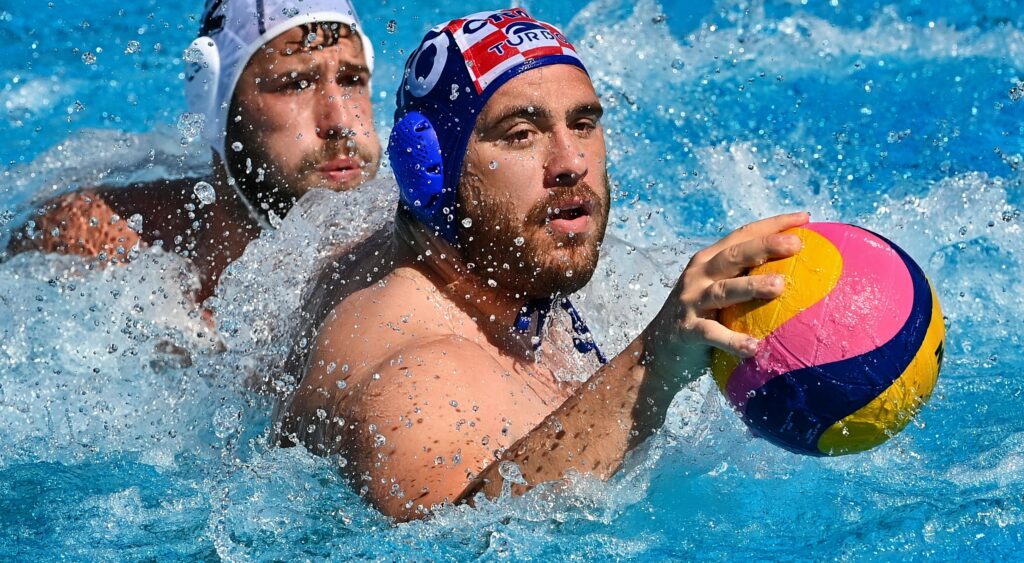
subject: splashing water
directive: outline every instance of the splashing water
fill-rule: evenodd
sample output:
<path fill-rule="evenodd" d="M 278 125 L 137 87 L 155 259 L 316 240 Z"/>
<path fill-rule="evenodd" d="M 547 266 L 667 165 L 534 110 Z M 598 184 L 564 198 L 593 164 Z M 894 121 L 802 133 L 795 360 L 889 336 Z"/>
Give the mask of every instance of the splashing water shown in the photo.
<path fill-rule="evenodd" d="M 677 395 L 664 430 L 628 458 L 627 467 L 608 484 L 576 475 L 518 498 L 445 509 L 431 520 L 392 527 L 338 476 L 340 461 L 267 446 L 273 401 L 250 389 L 282 370 L 311 274 L 337 248 L 384 225 L 396 199 L 386 178 L 352 194 L 314 192 L 230 267 L 212 303 L 219 322 L 214 330 L 186 303 L 197 282 L 180 258 L 151 249 L 125 268 L 95 269 L 74 258 L 20 255 L 0 264 L 0 421 L 9 434 L 0 456 L 0 557 L 272 559 L 628 559 L 651 558 L 754 559 L 1002 558 L 1015 551 L 1024 533 L 1024 423 L 1020 420 L 1022 302 L 1023 106 L 1011 95 L 1024 73 L 1024 21 L 1012 3 L 996 1 L 946 4 L 847 2 L 804 6 L 790 2 L 724 0 L 696 12 L 688 3 L 599 1 L 527 8 L 560 24 L 581 49 L 603 101 L 614 197 L 609 238 L 598 273 L 579 301 L 599 341 L 612 353 L 624 346 L 655 313 L 692 252 L 749 220 L 784 211 L 810 209 L 816 218 L 855 222 L 892 238 L 921 263 L 935 284 L 949 321 L 948 353 L 936 394 L 912 426 L 885 445 L 862 455 L 833 459 L 799 458 L 751 436 L 705 377 Z M 153 122 L 130 121 L 108 82 L 135 78 L 157 92 L 176 91 L 177 57 L 192 32 L 186 14 L 145 1 L 103 21 L 126 32 L 104 43 L 96 31 L 102 18 L 59 3 L 68 22 L 92 21 L 80 43 L 83 51 L 106 47 L 93 64 L 48 58 L 43 47 L 34 68 L 0 69 L 0 129 L 43 132 L 3 150 L 3 231 L 25 217 L 27 208 L 79 186 L 208 174 L 205 155 L 192 140 L 198 124 L 177 121 L 184 108 L 138 95 L 139 107 L 168 124 L 144 135 L 91 128 L 152 131 Z M 407 51 L 428 23 L 460 15 L 436 8 L 418 10 L 366 4 L 361 14 L 372 37 L 383 42 L 375 84 L 385 117 Z M 51 33 L 50 12 L 10 7 L 0 34 Z M 27 39 L 10 42 L 5 60 L 33 60 Z M 51 116 L 78 99 L 86 104 L 70 125 Z M 130 32 L 146 45 L 120 58 Z M 65 65 L 58 85 L 46 63 Z M 458 11 L 486 9 L 481 1 Z M 379 116 L 383 139 L 389 119 Z"/>

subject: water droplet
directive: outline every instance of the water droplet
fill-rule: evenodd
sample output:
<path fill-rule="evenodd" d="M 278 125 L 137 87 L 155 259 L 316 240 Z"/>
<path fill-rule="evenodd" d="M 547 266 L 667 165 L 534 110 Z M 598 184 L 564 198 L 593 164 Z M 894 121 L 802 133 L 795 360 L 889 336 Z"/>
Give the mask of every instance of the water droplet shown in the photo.
<path fill-rule="evenodd" d="M 202 61 L 203 57 L 202 51 L 197 47 L 191 46 L 184 51 L 183 56 L 184 61 L 190 63 L 199 63 Z"/>
<path fill-rule="evenodd" d="M 343 380 L 339 380 L 336 384 L 337 388 L 342 390 L 347 388 L 347 382 Z"/>
<path fill-rule="evenodd" d="M 518 247 L 520 247 L 524 245 L 525 241 L 524 237 L 520 236 L 514 239 L 514 244 Z"/>
<path fill-rule="evenodd" d="M 202 205 L 209 205 L 216 201 L 216 194 L 213 186 L 206 182 L 200 181 L 194 185 L 194 193 Z"/>
<path fill-rule="evenodd" d="M 671 64 L 671 68 L 676 71 L 679 71 L 683 69 L 685 65 L 684 61 L 679 58 L 675 58 Z"/>
<path fill-rule="evenodd" d="M 493 279 L 488 279 L 487 281 L 487 285 L 492 288 L 496 288 L 499 284 Z"/>
<path fill-rule="evenodd" d="M 124 53 L 127 54 L 135 54 L 140 52 L 141 48 L 140 41 L 132 40 L 127 43 Z"/>
<path fill-rule="evenodd" d="M 450 406 L 457 408 L 458 406 L 458 402 L 454 400 L 451 400 L 449 404 L 450 404 Z"/>
<path fill-rule="evenodd" d="M 1009 96 L 1012 101 L 1015 102 L 1019 101 L 1024 98 L 1024 81 L 1020 81 L 1014 86 L 1013 86 L 1009 92 Z"/>
<path fill-rule="evenodd" d="M 239 427 L 241 415 L 241 411 L 236 405 L 224 405 L 215 412 L 213 419 L 215 433 L 218 438 L 224 439 L 236 431 Z"/>
<path fill-rule="evenodd" d="M 240 142 L 234 142 L 231 146 L 234 151 L 236 152 L 240 152 L 243 148 L 243 144 Z"/>
<path fill-rule="evenodd" d="M 94 65 L 97 60 L 95 55 L 90 51 L 86 51 L 82 56 L 82 60 L 84 64 L 90 65 Z"/>
<path fill-rule="evenodd" d="M 489 169 L 494 170 L 498 168 L 498 163 L 495 161 L 491 161 L 489 164 Z"/>
<path fill-rule="evenodd" d="M 334 362 L 329 363 L 326 368 L 326 373 L 329 375 L 333 373 L 337 368 L 337 364 Z"/>
<path fill-rule="evenodd" d="M 205 116 L 201 114 L 187 112 L 180 115 L 177 124 L 177 128 L 184 142 L 191 142 L 200 136 L 205 124 Z"/>
<path fill-rule="evenodd" d="M 377 448 L 382 447 L 386 442 L 386 438 L 381 434 L 376 434 L 374 438 L 374 447 Z"/>
<path fill-rule="evenodd" d="M 388 21 L 386 28 L 388 33 L 392 34 L 396 32 L 397 30 L 397 21 L 392 19 Z"/>
<path fill-rule="evenodd" d="M 464 218 L 461 223 L 462 223 L 463 227 L 468 228 L 472 227 L 473 223 L 472 219 L 470 218 Z"/>
<path fill-rule="evenodd" d="M 499 465 L 499 473 L 504 480 L 514 484 L 522 485 L 526 485 L 528 484 L 522 474 L 520 467 L 515 462 L 509 461 L 502 461 Z"/>
<path fill-rule="evenodd" d="M 142 233 L 144 219 L 141 214 L 136 213 L 132 215 L 128 218 L 127 223 L 128 228 L 137 233 Z"/>
<path fill-rule="evenodd" d="M 272 228 L 276 229 L 280 228 L 283 222 L 282 218 L 276 214 L 273 210 L 268 210 L 268 220 Z"/>

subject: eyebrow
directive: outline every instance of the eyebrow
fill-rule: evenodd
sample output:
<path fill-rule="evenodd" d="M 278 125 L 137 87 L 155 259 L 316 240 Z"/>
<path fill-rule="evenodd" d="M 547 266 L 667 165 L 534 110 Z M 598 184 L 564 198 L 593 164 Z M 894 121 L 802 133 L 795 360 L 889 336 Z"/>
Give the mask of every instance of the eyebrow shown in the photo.
<path fill-rule="evenodd" d="M 294 72 L 303 74 L 308 73 L 323 74 L 319 64 L 302 65 L 298 68 L 278 67 L 276 64 L 272 74 L 276 76 L 280 76 Z M 339 69 L 352 74 L 360 74 L 371 75 L 369 67 L 363 64 L 344 64 Z"/>
<path fill-rule="evenodd" d="M 535 121 L 543 119 L 552 119 L 552 114 L 548 109 L 541 107 L 526 105 L 521 106 L 514 106 L 507 109 L 491 122 L 489 126 L 494 127 L 510 119 L 519 118 L 530 121 Z M 567 118 L 583 115 L 591 115 L 598 119 L 603 116 L 604 110 L 600 103 L 595 104 L 585 103 L 574 107 L 566 112 Z"/>

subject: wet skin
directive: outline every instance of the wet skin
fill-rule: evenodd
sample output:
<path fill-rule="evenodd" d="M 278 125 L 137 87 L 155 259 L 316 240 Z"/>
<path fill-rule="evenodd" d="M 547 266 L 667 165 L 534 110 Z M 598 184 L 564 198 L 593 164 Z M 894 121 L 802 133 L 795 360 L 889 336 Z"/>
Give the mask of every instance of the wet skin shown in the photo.
<path fill-rule="evenodd" d="M 747 358 L 758 344 L 748 336 L 733 333 L 717 322 L 717 310 L 734 303 L 778 297 L 783 287 L 778 278 L 742 276 L 751 265 L 790 256 L 799 250 L 799 239 L 778 233 L 809 221 L 806 214 L 785 215 L 749 225 L 695 255 L 657 317 L 626 350 L 603 367 L 575 352 L 567 324 L 555 325 L 546 333 L 541 355 L 534 353 L 529 337 L 509 330 L 524 301 L 539 295 L 572 292 L 590 279 L 607 218 L 608 189 L 604 176 L 605 146 L 600 124 L 600 104 L 587 76 L 572 66 L 553 66 L 526 72 L 498 90 L 482 112 L 468 150 L 460 196 L 463 216 L 474 220 L 459 236 L 475 238 L 461 252 L 438 240 L 401 212 L 396 217 L 396 264 L 381 281 L 347 297 L 328 316 L 316 338 L 305 375 L 279 424 L 282 435 L 322 454 L 339 454 L 354 485 L 382 512 L 401 520 L 424 517 L 434 505 L 467 501 L 478 491 L 494 497 L 506 485 L 501 463 L 515 462 L 527 484 L 512 487 L 514 493 L 574 470 L 606 478 L 617 470 L 626 452 L 662 425 L 670 399 L 706 365 L 711 345 Z M 580 369 L 590 376 L 584 385 L 565 380 L 557 375 Z M 574 206 L 569 215 L 550 207 Z"/>
<path fill-rule="evenodd" d="M 195 266 L 202 285 L 195 298 L 200 303 L 212 294 L 223 270 L 243 254 L 246 246 L 261 232 L 260 220 L 249 212 L 250 206 L 266 218 L 271 211 L 282 218 L 299 197 L 311 189 L 353 190 L 377 173 L 381 150 L 374 126 L 365 56 L 359 38 L 343 27 L 339 37 L 320 27 L 315 41 L 303 43 L 306 30 L 297 27 L 272 40 L 249 61 L 240 78 L 230 113 L 226 155 L 238 189 L 231 187 L 223 163 L 215 154 L 212 177 L 162 181 L 116 188 L 106 187 L 91 188 L 47 202 L 32 218 L 37 227 L 16 232 L 8 248 L 9 254 L 33 250 L 80 255 L 107 263 L 123 263 L 131 259 L 129 250 L 138 242 L 140 247 L 159 245 L 189 258 Z M 194 194 L 194 185 L 201 180 L 210 183 L 215 189 L 216 201 L 204 206 Z M 124 220 L 136 214 L 143 216 L 143 230 L 138 234 L 127 228 Z M 96 217 L 103 228 L 91 226 L 87 218 Z M 116 217 L 122 219 L 114 229 L 106 227 Z M 234 143 L 241 143 L 241 150 L 233 150 Z"/>

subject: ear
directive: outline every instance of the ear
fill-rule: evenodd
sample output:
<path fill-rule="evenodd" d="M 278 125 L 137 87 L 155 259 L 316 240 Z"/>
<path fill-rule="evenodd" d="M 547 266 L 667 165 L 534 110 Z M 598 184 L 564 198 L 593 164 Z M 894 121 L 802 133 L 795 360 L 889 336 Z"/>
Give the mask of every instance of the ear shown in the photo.
<path fill-rule="evenodd" d="M 220 54 L 215 42 L 209 37 L 204 36 L 194 40 L 185 52 L 186 69 L 185 73 L 186 79 L 185 93 L 187 105 L 189 112 L 205 116 L 203 138 L 209 141 L 213 139 L 215 132 L 224 126 L 217 123 L 218 117 L 216 102 L 220 79 L 221 63 Z"/>
<path fill-rule="evenodd" d="M 444 189 L 444 168 L 442 152 L 436 131 L 429 118 L 418 112 L 410 112 L 399 119 L 392 131 L 389 143 L 388 152 L 394 173 L 400 187 L 400 200 L 417 220 L 449 240 L 454 233 L 454 229 L 447 217 L 454 212 L 454 195 Z"/>

